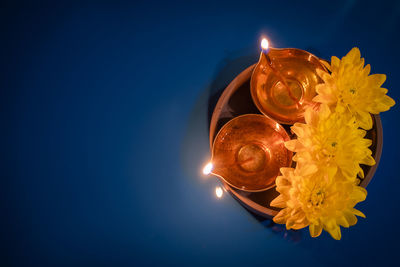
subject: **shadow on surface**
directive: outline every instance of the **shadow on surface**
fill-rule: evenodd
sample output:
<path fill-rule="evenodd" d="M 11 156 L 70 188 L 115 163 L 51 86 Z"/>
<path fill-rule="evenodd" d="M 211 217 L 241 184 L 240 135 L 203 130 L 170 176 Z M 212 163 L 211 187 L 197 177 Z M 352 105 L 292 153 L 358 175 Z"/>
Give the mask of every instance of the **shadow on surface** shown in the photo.
<path fill-rule="evenodd" d="M 217 67 L 216 73 L 211 82 L 201 94 L 197 100 L 189 119 L 188 126 L 188 130 L 185 136 L 182 159 L 184 161 L 183 165 L 188 173 L 201 166 L 205 162 L 199 162 L 199 156 L 193 151 L 204 151 L 204 147 L 202 147 L 197 143 L 198 148 L 194 147 L 193 142 L 193 138 L 190 133 L 202 134 L 202 138 L 204 133 L 207 137 L 207 144 L 202 140 L 201 145 L 206 147 L 209 151 L 208 139 L 211 119 L 215 107 L 223 91 L 232 80 L 245 69 L 258 61 L 259 53 L 249 53 L 241 56 L 231 55 L 224 59 Z M 245 83 L 237 90 L 229 100 L 229 106 L 236 107 L 228 113 L 226 117 L 222 117 L 218 120 L 216 132 L 233 117 L 243 114 L 255 113 L 260 113 L 254 104 L 248 105 L 241 105 L 238 103 L 253 103 L 250 92 L 249 83 Z M 292 242 L 299 242 L 301 239 L 301 231 L 287 230 L 284 225 L 277 225 L 271 219 L 256 214 L 248 209 L 239 201 L 238 201 L 249 214 L 262 225 L 283 238 Z M 260 200 L 260 195 L 256 194 L 250 197 L 253 201 L 268 203 L 279 194 L 274 190 L 275 194 L 269 195 L 269 198 Z"/>

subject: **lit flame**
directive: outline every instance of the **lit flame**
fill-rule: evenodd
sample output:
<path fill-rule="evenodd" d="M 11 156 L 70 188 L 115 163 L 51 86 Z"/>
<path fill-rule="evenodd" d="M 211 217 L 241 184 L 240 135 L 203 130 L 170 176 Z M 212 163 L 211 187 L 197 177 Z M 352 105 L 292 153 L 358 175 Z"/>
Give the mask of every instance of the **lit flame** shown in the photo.
<path fill-rule="evenodd" d="M 210 162 L 208 163 L 207 163 L 203 169 L 203 174 L 205 175 L 209 175 L 211 172 L 213 168 L 213 164 Z"/>
<path fill-rule="evenodd" d="M 265 38 L 263 38 L 261 42 L 261 46 L 263 50 L 268 50 L 269 46 L 269 43 L 267 39 Z"/>
<path fill-rule="evenodd" d="M 215 190 L 215 193 L 218 198 L 221 198 L 223 194 L 223 189 L 219 186 L 217 186 Z"/>

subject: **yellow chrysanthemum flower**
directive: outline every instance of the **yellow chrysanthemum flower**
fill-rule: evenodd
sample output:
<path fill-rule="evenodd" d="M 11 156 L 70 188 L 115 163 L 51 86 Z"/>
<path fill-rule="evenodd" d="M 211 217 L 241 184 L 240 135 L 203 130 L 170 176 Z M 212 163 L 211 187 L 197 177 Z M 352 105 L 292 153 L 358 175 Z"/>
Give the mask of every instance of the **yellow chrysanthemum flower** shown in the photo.
<path fill-rule="evenodd" d="M 365 200 L 367 193 L 365 189 L 355 184 L 344 179 L 329 179 L 326 174 L 319 172 L 312 174 L 307 174 L 303 175 L 292 168 L 281 168 L 282 176 L 278 176 L 276 180 L 277 191 L 281 194 L 271 202 L 271 205 L 282 209 L 273 219 L 275 223 L 286 224 L 286 229 L 300 229 L 309 226 L 310 236 L 315 237 L 320 235 L 323 229 L 328 232 L 333 238 L 337 240 L 341 239 L 341 235 L 340 226 L 347 227 L 351 226 L 357 223 L 357 216 L 366 217 L 363 213 L 353 208 L 357 203 Z"/>
<path fill-rule="evenodd" d="M 370 71 L 370 66 L 369 64 L 364 67 L 364 59 L 361 57 L 359 49 L 355 47 L 345 56 L 341 60 L 334 56 L 331 59 L 331 64 L 325 64 L 332 74 L 318 70 L 318 75 L 323 79 L 324 83 L 316 86 L 316 90 L 318 94 L 312 101 L 328 104 L 331 107 L 335 107 L 338 112 L 348 112 L 355 117 L 358 126 L 366 130 L 372 129 L 373 123 L 370 113 L 375 114 L 389 110 L 396 102 L 386 94 L 388 90 L 380 87 L 386 79 L 386 75 L 382 74 L 377 74 L 369 75 Z"/>
<path fill-rule="evenodd" d="M 364 138 L 366 131 L 358 128 L 354 125 L 353 119 L 336 112 L 332 113 L 327 105 L 322 104 L 318 111 L 308 108 L 305 112 L 305 118 L 306 124 L 300 123 L 295 123 L 290 129 L 297 135 L 297 139 L 292 140 L 285 142 L 285 146 L 290 150 L 296 153 L 292 160 L 297 162 L 296 168 L 310 173 L 322 170 L 328 172 L 329 177 L 333 177 L 339 170 L 344 177 L 353 182 L 358 175 L 362 178 L 365 176 L 359 164 L 371 165 L 375 164 L 375 159 L 371 156 L 372 152 L 368 147 L 372 144 L 372 141 Z"/>

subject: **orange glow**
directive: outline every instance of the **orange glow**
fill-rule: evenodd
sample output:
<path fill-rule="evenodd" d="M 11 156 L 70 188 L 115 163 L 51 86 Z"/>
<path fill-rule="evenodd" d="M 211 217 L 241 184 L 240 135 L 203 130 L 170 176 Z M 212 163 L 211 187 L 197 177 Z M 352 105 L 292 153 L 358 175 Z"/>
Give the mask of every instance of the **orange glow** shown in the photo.
<path fill-rule="evenodd" d="M 221 198 L 223 194 L 223 189 L 219 186 L 217 186 L 215 190 L 215 193 L 218 198 Z"/>
<path fill-rule="evenodd" d="M 262 49 L 266 51 L 266 49 L 267 51 L 269 47 L 269 43 L 267 39 L 265 38 L 263 38 L 261 42 L 261 45 Z"/>
<path fill-rule="evenodd" d="M 203 174 L 205 175 L 209 175 L 211 172 L 213 168 L 213 164 L 210 162 L 206 164 L 203 169 Z"/>

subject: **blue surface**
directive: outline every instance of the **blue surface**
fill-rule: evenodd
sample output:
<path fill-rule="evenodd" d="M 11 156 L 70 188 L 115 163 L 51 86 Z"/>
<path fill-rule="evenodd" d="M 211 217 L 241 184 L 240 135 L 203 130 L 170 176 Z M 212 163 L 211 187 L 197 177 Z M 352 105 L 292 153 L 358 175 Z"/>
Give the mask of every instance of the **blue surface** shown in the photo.
<path fill-rule="evenodd" d="M 1 266 L 124 266 L 150 264 L 159 265 L 233 265 L 296 266 L 309 265 L 344 266 L 393 265 L 397 262 L 400 234 L 398 150 L 400 87 L 399 63 L 400 1 L 241 1 L 182 3 L 145 1 L 118 3 L 58 3 L 54 6 L 27 4 L 2 4 L 0 20 L 1 30 L 1 166 Z M 388 77 L 385 85 L 398 104 L 382 116 L 384 132 L 384 147 L 381 162 L 374 178 L 368 187 L 368 200 L 358 206 L 367 216 L 351 229 L 342 229 L 342 241 L 334 241 L 325 232 L 319 239 L 310 239 L 307 231 L 285 232 L 281 227 L 258 221 L 226 193 L 219 200 L 215 195 L 216 179 L 203 177 L 200 170 L 208 158 L 208 99 L 213 88 L 222 87 L 243 69 L 257 59 L 259 37 L 266 33 L 274 47 L 294 47 L 306 49 L 322 57 L 343 56 L 354 46 L 358 46 L 375 73 L 385 73 Z"/>

